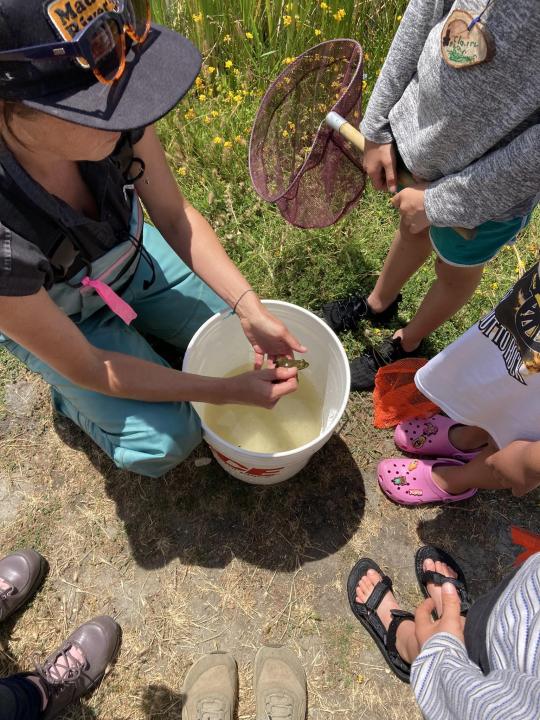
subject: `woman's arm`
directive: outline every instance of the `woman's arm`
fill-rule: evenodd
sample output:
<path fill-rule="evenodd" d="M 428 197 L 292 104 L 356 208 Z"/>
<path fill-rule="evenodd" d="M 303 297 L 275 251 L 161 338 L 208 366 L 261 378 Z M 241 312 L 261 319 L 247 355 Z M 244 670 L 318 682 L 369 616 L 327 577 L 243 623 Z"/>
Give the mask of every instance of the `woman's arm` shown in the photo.
<path fill-rule="evenodd" d="M 254 292 L 245 292 L 252 288 L 227 255 L 213 229 L 200 213 L 187 202 L 180 192 L 169 167 L 160 142 L 153 127 L 148 127 L 141 141 L 135 147 L 135 154 L 144 161 L 146 170 L 143 178 L 136 183 L 136 189 L 152 220 L 171 247 L 231 308 L 235 307 L 245 333 L 255 350 L 257 367 L 261 365 L 264 354 L 273 355 L 288 354 L 292 351 L 305 352 L 306 348 L 290 333 L 284 325 L 267 311 Z"/>
<path fill-rule="evenodd" d="M 281 368 L 248 373 L 232 378 L 214 378 L 185 373 L 127 355 L 102 350 L 91 345 L 73 322 L 55 305 L 43 288 L 37 294 L 23 297 L 0 297 L 0 331 L 25 348 L 74 384 L 106 395 L 149 402 L 196 401 L 218 404 L 229 403 L 252 404 L 270 408 L 284 395 L 292 392 L 297 388 L 296 369 Z"/>

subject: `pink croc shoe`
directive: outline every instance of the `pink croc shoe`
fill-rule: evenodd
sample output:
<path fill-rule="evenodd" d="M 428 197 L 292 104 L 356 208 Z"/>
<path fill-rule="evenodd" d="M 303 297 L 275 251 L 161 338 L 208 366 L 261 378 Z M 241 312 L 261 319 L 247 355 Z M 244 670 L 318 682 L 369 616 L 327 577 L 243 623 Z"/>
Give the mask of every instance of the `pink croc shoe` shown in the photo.
<path fill-rule="evenodd" d="M 417 418 L 400 423 L 395 429 L 394 440 L 397 447 L 403 451 L 413 454 L 449 458 L 466 462 L 477 456 L 479 451 L 462 451 L 455 447 L 449 439 L 449 432 L 452 427 L 461 424 L 442 414 L 437 414 L 427 419 Z"/>
<path fill-rule="evenodd" d="M 407 505 L 418 505 L 430 503 L 444 503 L 465 500 L 476 494 L 477 490 L 472 489 L 458 495 L 454 495 L 445 491 L 436 484 L 431 476 L 433 467 L 442 465 L 463 466 L 463 462 L 452 459 L 420 460 L 408 458 L 391 458 L 378 463 L 378 478 L 381 489 L 388 498 L 397 503 Z"/>

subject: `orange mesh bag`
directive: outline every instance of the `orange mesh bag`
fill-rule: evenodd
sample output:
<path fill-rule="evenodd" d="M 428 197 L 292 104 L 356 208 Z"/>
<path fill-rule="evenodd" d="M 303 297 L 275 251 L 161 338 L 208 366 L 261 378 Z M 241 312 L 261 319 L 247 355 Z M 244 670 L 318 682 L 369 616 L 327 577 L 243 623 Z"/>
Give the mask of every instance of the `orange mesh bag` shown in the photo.
<path fill-rule="evenodd" d="M 414 383 L 414 376 L 419 369 L 428 362 L 425 358 L 405 358 L 389 365 L 383 366 L 378 370 L 375 380 L 375 387 L 373 395 L 374 409 L 374 426 L 381 429 L 393 427 L 401 422 L 416 417 L 430 417 L 440 411 L 439 407 L 422 395 Z"/>

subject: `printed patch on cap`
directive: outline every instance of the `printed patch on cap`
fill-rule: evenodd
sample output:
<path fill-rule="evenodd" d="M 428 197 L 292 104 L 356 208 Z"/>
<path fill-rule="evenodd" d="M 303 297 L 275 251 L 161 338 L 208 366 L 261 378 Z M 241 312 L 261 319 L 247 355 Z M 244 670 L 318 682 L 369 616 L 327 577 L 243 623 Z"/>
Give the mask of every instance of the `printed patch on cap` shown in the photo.
<path fill-rule="evenodd" d="M 82 30 L 98 16 L 106 12 L 117 11 L 118 5 L 117 0 L 53 0 L 50 2 L 46 3 L 47 14 L 51 23 L 61 39 L 66 41 L 70 41 Z M 79 59 L 80 64 L 84 67 L 89 67 L 85 60 Z"/>

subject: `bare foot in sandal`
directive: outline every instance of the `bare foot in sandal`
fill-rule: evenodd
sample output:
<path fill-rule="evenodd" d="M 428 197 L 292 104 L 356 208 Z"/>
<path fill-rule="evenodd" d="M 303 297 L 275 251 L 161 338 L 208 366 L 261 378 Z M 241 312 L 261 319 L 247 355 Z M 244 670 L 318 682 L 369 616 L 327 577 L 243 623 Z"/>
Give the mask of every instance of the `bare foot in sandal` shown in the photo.
<path fill-rule="evenodd" d="M 415 659 L 419 652 L 419 646 L 416 638 L 414 621 L 408 621 L 406 620 L 399 625 L 396 636 L 396 648 L 399 654 L 406 662 L 411 663 Z M 372 593 L 375 587 L 382 579 L 381 575 L 373 569 L 369 569 L 365 575 L 361 578 L 356 588 L 356 602 L 365 604 Z M 392 619 L 391 611 L 401 609 L 392 592 L 388 591 L 383 598 L 376 611 L 378 616 L 383 624 L 387 631 Z"/>
<path fill-rule="evenodd" d="M 424 571 L 436 572 L 445 577 L 450 577 L 456 579 L 458 576 L 456 572 L 444 562 L 437 561 L 435 562 L 430 559 L 426 559 L 423 564 Z M 440 617 L 442 613 L 442 586 L 429 581 L 426 586 L 430 596 L 434 601 L 437 614 Z"/>

